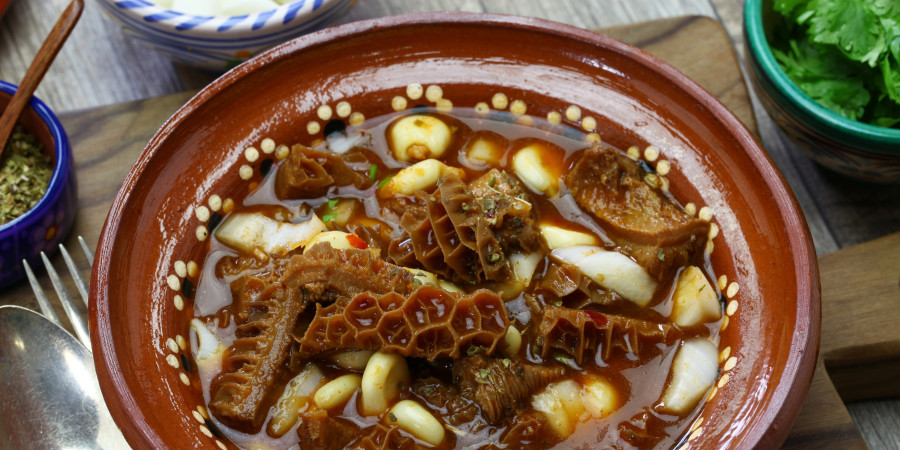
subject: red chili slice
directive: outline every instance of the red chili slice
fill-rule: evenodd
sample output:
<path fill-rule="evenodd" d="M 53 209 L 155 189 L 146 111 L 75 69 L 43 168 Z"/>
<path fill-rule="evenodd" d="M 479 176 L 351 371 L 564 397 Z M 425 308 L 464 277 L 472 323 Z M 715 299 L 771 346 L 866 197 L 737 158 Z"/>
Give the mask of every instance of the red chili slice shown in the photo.
<path fill-rule="evenodd" d="M 353 247 L 359 249 L 367 249 L 368 247 L 367 243 L 356 235 L 351 234 L 347 236 L 348 243 Z"/>

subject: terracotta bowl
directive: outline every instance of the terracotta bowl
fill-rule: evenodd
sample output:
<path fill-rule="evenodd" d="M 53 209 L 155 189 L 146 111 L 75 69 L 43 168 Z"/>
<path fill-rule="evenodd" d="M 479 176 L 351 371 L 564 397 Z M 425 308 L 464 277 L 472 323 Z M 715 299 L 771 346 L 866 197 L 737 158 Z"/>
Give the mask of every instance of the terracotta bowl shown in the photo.
<path fill-rule="evenodd" d="M 260 158 L 248 158 L 245 149 L 269 137 L 278 143 L 308 142 L 321 136 L 329 120 L 356 122 L 391 112 L 392 99 L 402 97 L 408 108 L 431 101 L 407 98 L 407 85 L 438 86 L 455 108 L 506 107 L 498 94 L 537 117 L 560 114 L 565 123 L 589 128 L 615 147 L 655 145 L 671 164 L 671 192 L 684 203 L 709 207 L 721 232 L 713 240 L 712 266 L 740 289 L 728 302 L 729 324 L 722 334 L 722 377 L 701 410 L 702 424 L 691 433 L 691 443 L 703 448 L 773 448 L 784 442 L 811 382 L 819 342 L 820 316 L 818 271 L 810 235 L 799 208 L 781 175 L 746 128 L 715 98 L 672 67 L 638 49 L 591 32 L 544 20 L 461 13 L 441 13 L 382 18 L 326 30 L 296 39 L 241 65 L 206 88 L 175 114 L 150 141 L 118 193 L 102 233 L 91 284 L 92 341 L 102 389 L 111 411 L 130 443 L 137 448 L 196 447 L 214 448 L 225 439 L 209 431 L 200 385 L 192 365 L 188 336 L 194 290 L 206 249 L 206 237 L 230 202 L 239 202 L 249 191 L 241 176 L 268 170 L 274 157 L 260 151 Z M 581 108 L 578 122 L 570 122 L 564 114 L 572 104 Z"/>

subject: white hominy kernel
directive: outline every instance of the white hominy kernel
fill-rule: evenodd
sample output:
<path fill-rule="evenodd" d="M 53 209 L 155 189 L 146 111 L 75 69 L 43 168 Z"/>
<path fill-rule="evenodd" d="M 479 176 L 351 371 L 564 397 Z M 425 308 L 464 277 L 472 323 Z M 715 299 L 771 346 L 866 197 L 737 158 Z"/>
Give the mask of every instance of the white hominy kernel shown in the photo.
<path fill-rule="evenodd" d="M 711 391 L 706 400 L 707 402 L 711 401 L 716 394 L 717 392 L 717 387 L 714 386 Z"/>
<path fill-rule="evenodd" d="M 276 146 L 275 141 L 270 138 L 266 138 L 261 141 L 260 146 L 261 150 L 266 154 L 271 154 L 275 150 Z"/>
<path fill-rule="evenodd" d="M 205 419 L 209 419 L 209 415 L 206 409 L 203 405 L 198 405 L 197 410 Z"/>
<path fill-rule="evenodd" d="M 579 107 L 572 105 L 567 108 L 565 114 L 566 118 L 571 121 L 576 121 L 580 120 L 581 116 L 581 111 Z"/>
<path fill-rule="evenodd" d="M 310 121 L 307 125 L 307 130 L 308 134 L 313 135 L 318 134 L 321 130 L 321 126 L 318 122 L 314 121 Z"/>
<path fill-rule="evenodd" d="M 508 98 L 505 94 L 501 93 L 495 93 L 492 97 L 491 101 L 494 108 L 498 110 L 505 110 L 509 103 Z"/>
<path fill-rule="evenodd" d="M 280 145 L 276 148 L 275 155 L 277 159 L 282 160 L 288 157 L 290 153 L 290 149 L 285 145 L 281 144 L 283 145 Z"/>
<path fill-rule="evenodd" d="M 733 283 L 730 283 L 727 289 L 726 296 L 729 298 L 733 298 L 737 293 L 739 289 L 739 284 L 735 282 L 731 282 Z"/>
<path fill-rule="evenodd" d="M 209 197 L 208 203 L 212 211 L 217 211 L 221 208 L 222 204 L 222 200 L 220 196 L 219 196 L 215 194 Z"/>
<path fill-rule="evenodd" d="M 722 331 L 724 331 L 727 327 L 729 323 L 729 315 L 728 317 L 727 315 L 723 317 L 723 320 L 720 329 Z"/>
<path fill-rule="evenodd" d="M 510 112 L 515 115 L 520 116 L 524 115 L 527 109 L 527 106 L 524 101 L 520 100 L 514 100 L 510 105 Z"/>
<path fill-rule="evenodd" d="M 170 338 L 169 337 L 166 341 L 166 345 L 169 350 L 173 353 L 177 353 L 179 350 L 178 346 L 174 339 Z"/>
<path fill-rule="evenodd" d="M 339 117 L 344 118 L 348 117 L 352 113 L 352 108 L 348 101 L 340 101 L 336 106 L 336 112 Z"/>
<path fill-rule="evenodd" d="M 651 146 L 653 145 L 646 147 L 644 151 L 644 157 L 647 161 L 652 162 L 656 160 L 659 156 L 659 150 L 653 146 Z"/>
<path fill-rule="evenodd" d="M 725 290 L 725 289 L 727 285 L 727 276 L 723 274 L 718 279 L 718 286 L 720 290 Z"/>
<path fill-rule="evenodd" d="M 714 247 L 715 245 L 712 240 L 708 240 L 706 244 L 705 251 L 707 255 L 711 255 L 714 250 Z"/>
<path fill-rule="evenodd" d="M 225 214 L 230 213 L 234 208 L 234 201 L 230 198 L 226 198 L 223 202 L 222 209 Z"/>
<path fill-rule="evenodd" d="M 547 115 L 547 119 L 549 123 L 556 125 L 556 124 L 560 124 L 562 119 L 562 115 L 558 112 L 556 111 L 552 111 Z"/>
<path fill-rule="evenodd" d="M 317 110 L 317 116 L 323 121 L 327 121 L 331 119 L 333 113 L 331 107 L 327 105 L 321 105 Z"/>
<path fill-rule="evenodd" d="M 658 174 L 663 176 L 667 175 L 670 171 L 671 168 L 670 163 L 668 160 L 661 160 L 657 163 L 656 168 L 656 170 Z"/>
<path fill-rule="evenodd" d="M 183 298 L 179 295 L 175 295 L 173 301 L 174 305 L 177 310 L 182 311 L 184 307 L 184 303 Z"/>
<path fill-rule="evenodd" d="M 174 368 L 179 368 L 180 364 L 177 356 L 171 354 L 166 357 L 166 359 L 167 363 Z"/>
<path fill-rule="evenodd" d="M 592 116 L 588 116 L 583 119 L 581 124 L 583 129 L 587 131 L 595 130 L 597 126 L 596 118 L 595 120 Z"/>
<path fill-rule="evenodd" d="M 485 115 L 489 113 L 490 109 L 489 105 L 485 102 L 480 102 L 476 104 L 474 108 L 476 112 L 477 113 L 481 115 Z"/>
<path fill-rule="evenodd" d="M 394 96 L 391 102 L 392 109 L 396 111 L 400 111 L 405 110 L 407 106 L 407 101 L 405 97 L 399 96 Z"/>
<path fill-rule="evenodd" d="M 188 275 L 192 277 L 196 277 L 197 276 L 199 272 L 199 268 L 196 262 L 192 261 L 188 261 L 187 264 L 187 271 Z"/>
<path fill-rule="evenodd" d="M 187 348 L 187 343 L 184 337 L 180 335 L 176 335 L 175 341 L 178 346 L 181 350 L 186 350 Z"/>
<path fill-rule="evenodd" d="M 703 206 L 698 213 L 698 217 L 702 220 L 706 221 L 710 221 L 711 220 L 713 215 L 712 212 L 711 208 L 707 206 Z"/>
<path fill-rule="evenodd" d="M 244 151 L 244 155 L 247 160 L 248 161 L 252 163 L 257 161 L 259 157 L 259 150 L 254 147 L 249 147 Z"/>
<path fill-rule="evenodd" d="M 181 286 L 180 280 L 177 276 L 173 274 L 174 275 L 169 275 L 166 280 L 168 285 L 172 290 L 176 291 L 180 290 Z"/>
<path fill-rule="evenodd" d="M 210 430 L 204 425 L 200 425 L 199 428 L 202 433 L 208 437 L 210 437 L 211 438 L 213 436 Z"/>
<path fill-rule="evenodd" d="M 242 180 L 248 180 L 252 177 L 253 173 L 253 170 L 251 166 L 247 165 L 242 165 L 239 170 L 239 174 Z"/>
<path fill-rule="evenodd" d="M 722 351 L 719 356 L 720 363 L 726 361 L 730 355 L 731 349 L 730 345 L 724 349 Z"/>
<path fill-rule="evenodd" d="M 174 263 L 174 269 L 176 273 L 180 278 L 184 278 L 187 274 L 187 270 L 186 265 L 183 261 L 179 260 Z"/>
<path fill-rule="evenodd" d="M 227 450 L 227 446 L 219 440 L 216 440 L 215 442 L 218 447 L 222 450 Z"/>
<path fill-rule="evenodd" d="M 426 99 L 431 102 L 436 102 L 442 98 L 443 98 L 443 92 L 441 87 L 436 85 L 431 85 L 426 88 L 425 95 Z"/>
<path fill-rule="evenodd" d="M 406 90 L 406 94 L 409 99 L 415 100 L 420 99 L 424 92 L 423 86 L 418 83 L 412 83 L 407 86 Z"/>
<path fill-rule="evenodd" d="M 597 133 L 590 133 L 586 135 L 586 141 L 593 144 L 598 144 L 602 142 L 602 140 L 601 136 Z"/>
<path fill-rule="evenodd" d="M 204 424 L 205 423 L 205 419 L 204 418 L 198 411 L 192 411 L 192 414 L 196 421 L 197 420 L 200 424 Z"/>
<path fill-rule="evenodd" d="M 179 375 L 180 379 L 184 385 L 189 386 L 190 384 L 190 380 L 188 376 L 183 372 L 179 373 Z"/>

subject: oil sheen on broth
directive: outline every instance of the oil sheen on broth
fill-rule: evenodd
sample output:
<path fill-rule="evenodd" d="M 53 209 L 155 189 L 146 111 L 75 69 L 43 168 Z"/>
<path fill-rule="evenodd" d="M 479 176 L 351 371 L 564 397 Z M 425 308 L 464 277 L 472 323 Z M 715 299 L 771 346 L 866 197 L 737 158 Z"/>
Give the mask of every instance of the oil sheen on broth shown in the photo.
<path fill-rule="evenodd" d="M 191 335 L 195 358 L 213 425 L 228 439 L 243 448 L 347 448 L 543 448 L 555 446 L 669 448 L 679 443 L 718 373 L 718 332 L 722 315 L 721 296 L 705 252 L 710 223 L 685 212 L 650 166 L 608 146 L 595 143 L 578 129 L 531 118 L 522 126 L 513 115 L 467 116 L 419 108 L 368 120 L 363 127 L 326 126 L 328 137 L 307 147 L 298 144 L 216 228 L 197 291 Z"/>

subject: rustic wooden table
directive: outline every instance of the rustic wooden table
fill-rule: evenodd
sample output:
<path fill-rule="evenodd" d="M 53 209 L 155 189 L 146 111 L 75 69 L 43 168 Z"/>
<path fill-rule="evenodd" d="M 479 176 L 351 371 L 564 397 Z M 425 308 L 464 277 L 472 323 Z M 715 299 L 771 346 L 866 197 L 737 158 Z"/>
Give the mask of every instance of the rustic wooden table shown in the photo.
<path fill-rule="evenodd" d="M 102 14 L 99 5 L 89 1 L 81 21 L 36 93 L 57 112 L 61 113 L 202 88 L 212 78 L 174 64 L 128 38 Z M 793 189 L 803 209 L 815 242 L 817 252 L 821 255 L 900 231 L 900 187 L 883 187 L 860 184 L 828 173 L 800 155 L 779 131 L 753 96 L 761 140 Z M 439 10 L 460 10 L 535 16 L 593 29 L 659 18 L 687 15 L 703 15 L 715 18 L 725 27 L 743 64 L 742 0 L 569 0 L 419 0 L 361 0 L 341 22 L 411 12 Z M 16 83 L 20 80 L 37 48 L 68 0 L 14 1 L 0 23 L 0 79 Z M 900 449 L 900 400 L 880 400 L 852 403 L 847 406 L 870 448 Z"/>

